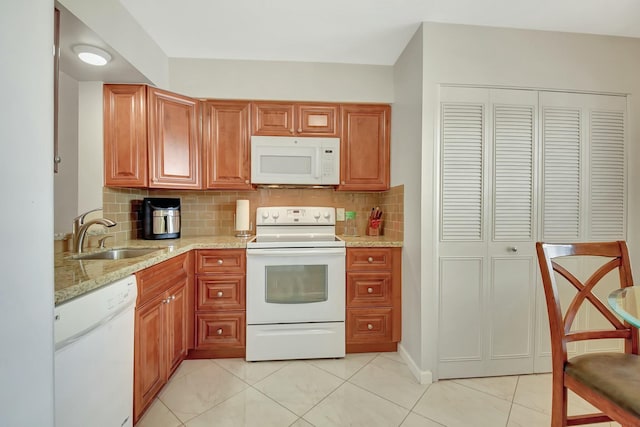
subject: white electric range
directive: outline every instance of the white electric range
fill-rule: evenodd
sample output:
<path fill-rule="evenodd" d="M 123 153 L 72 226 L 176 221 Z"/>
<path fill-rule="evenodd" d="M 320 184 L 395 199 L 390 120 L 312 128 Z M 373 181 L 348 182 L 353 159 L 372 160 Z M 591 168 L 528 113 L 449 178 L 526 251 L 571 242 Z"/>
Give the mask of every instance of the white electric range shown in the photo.
<path fill-rule="evenodd" d="M 247 361 L 345 357 L 345 242 L 335 237 L 335 207 L 261 207 L 256 210 L 256 238 L 247 244 L 247 316 L 246 357 Z"/>

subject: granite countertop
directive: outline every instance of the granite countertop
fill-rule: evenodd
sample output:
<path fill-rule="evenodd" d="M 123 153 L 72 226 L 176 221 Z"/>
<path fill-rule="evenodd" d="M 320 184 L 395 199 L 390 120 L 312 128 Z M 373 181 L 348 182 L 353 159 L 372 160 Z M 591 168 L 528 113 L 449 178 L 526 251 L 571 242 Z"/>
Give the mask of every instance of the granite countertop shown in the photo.
<path fill-rule="evenodd" d="M 112 282 L 118 280 L 143 269 L 194 249 L 244 249 L 249 239 L 230 236 L 209 236 L 207 237 L 194 237 L 166 240 L 133 240 L 116 245 L 113 247 L 131 247 L 156 248 L 160 250 L 138 257 L 119 260 L 83 260 L 73 259 L 74 253 L 64 252 L 55 254 L 55 304 L 58 305 Z M 381 237 L 363 236 L 359 237 L 337 236 L 345 241 L 347 247 L 401 247 L 403 242 L 380 236 Z M 89 253 L 94 250 L 89 250 L 84 253 Z"/>

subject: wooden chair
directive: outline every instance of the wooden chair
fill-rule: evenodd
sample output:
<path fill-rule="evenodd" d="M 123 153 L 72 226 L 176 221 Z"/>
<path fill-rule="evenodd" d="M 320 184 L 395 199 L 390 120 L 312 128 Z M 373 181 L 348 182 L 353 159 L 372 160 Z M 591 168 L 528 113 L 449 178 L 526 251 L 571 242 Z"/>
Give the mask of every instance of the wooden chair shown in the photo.
<path fill-rule="evenodd" d="M 636 329 L 618 319 L 607 306 L 592 293 L 593 289 L 606 274 L 618 269 L 621 288 L 633 285 L 629 258 L 625 241 L 612 242 L 561 244 L 536 243 L 536 248 L 545 294 L 551 334 L 552 362 L 552 408 L 551 427 L 559 427 L 604 422 L 612 420 L 620 423 L 625 427 L 640 426 L 640 357 L 638 353 L 638 335 Z M 567 359 L 567 344 L 575 341 L 611 338 L 624 339 L 626 353 L 590 353 Z M 553 259 L 564 256 L 596 256 L 610 258 L 583 283 Z M 569 331 L 581 304 L 587 300 L 610 322 L 614 330 Z M 567 416 L 567 389 L 571 390 L 600 410 L 602 413 Z M 554 272 L 567 279 L 578 291 L 569 305 L 563 319 Z"/>

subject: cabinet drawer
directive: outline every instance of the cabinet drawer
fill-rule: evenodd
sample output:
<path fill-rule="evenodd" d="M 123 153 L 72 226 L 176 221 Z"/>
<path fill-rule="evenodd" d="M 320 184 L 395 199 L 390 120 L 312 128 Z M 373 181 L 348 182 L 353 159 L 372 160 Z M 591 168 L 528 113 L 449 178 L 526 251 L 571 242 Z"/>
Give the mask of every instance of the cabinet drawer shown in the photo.
<path fill-rule="evenodd" d="M 166 291 L 169 287 L 182 280 L 187 279 L 189 275 L 188 268 L 188 254 L 183 254 L 140 271 L 136 273 L 137 284 L 138 288 L 137 306 L 141 305 L 153 298 Z"/>
<path fill-rule="evenodd" d="M 346 274 L 347 298 L 347 307 L 391 306 L 392 302 L 392 276 L 391 272 L 350 272 Z"/>
<path fill-rule="evenodd" d="M 245 274 L 245 249 L 225 249 L 223 250 L 197 250 L 196 268 L 197 274 L 208 273 L 236 273 Z"/>
<path fill-rule="evenodd" d="M 392 341 L 392 308 L 380 308 L 378 309 L 351 309 L 347 310 L 347 322 L 346 341 L 354 343 L 359 342 L 364 343 L 369 342 Z"/>
<path fill-rule="evenodd" d="M 223 276 L 199 276 L 197 279 L 197 310 L 241 310 L 245 308 L 245 275 L 225 275 Z"/>
<path fill-rule="evenodd" d="M 347 248 L 346 270 L 355 270 L 359 269 L 364 270 L 388 270 L 392 268 L 392 248 Z"/>
<path fill-rule="evenodd" d="M 224 347 L 245 347 L 245 334 L 246 324 L 244 312 L 225 312 L 223 313 L 201 313 L 196 315 L 197 329 L 197 336 L 196 349 L 202 349 Z"/>

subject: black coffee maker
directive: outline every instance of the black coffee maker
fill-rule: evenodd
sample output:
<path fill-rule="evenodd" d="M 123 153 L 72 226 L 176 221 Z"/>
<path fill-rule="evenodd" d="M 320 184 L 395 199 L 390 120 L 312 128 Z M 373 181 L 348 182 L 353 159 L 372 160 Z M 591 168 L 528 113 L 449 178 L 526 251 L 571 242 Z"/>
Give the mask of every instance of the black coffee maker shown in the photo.
<path fill-rule="evenodd" d="M 142 205 L 142 213 L 141 211 L 143 230 L 143 238 L 150 240 L 180 238 L 180 198 L 144 198 Z"/>

